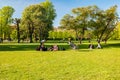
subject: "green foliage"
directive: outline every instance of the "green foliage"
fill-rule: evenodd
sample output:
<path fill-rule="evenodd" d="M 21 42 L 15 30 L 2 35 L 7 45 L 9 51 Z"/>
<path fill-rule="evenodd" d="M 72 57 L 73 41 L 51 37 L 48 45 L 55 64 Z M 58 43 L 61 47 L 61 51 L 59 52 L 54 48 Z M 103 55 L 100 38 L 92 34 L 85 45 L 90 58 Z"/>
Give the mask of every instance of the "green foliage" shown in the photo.
<path fill-rule="evenodd" d="M 11 31 L 11 27 L 10 26 L 12 22 L 12 16 L 15 10 L 10 6 L 5 6 L 1 9 L 0 10 L 0 37 L 5 38 L 7 37 L 10 38 Z M 3 35 L 4 35 L 4 36 L 3 37 Z"/>
<path fill-rule="evenodd" d="M 94 35 L 98 38 L 96 39 L 100 42 L 102 40 L 103 40 L 107 41 L 111 36 L 112 35 L 115 28 L 117 26 L 118 18 L 117 11 L 116 13 L 117 6 L 113 6 L 108 9 L 104 11 L 105 10 L 95 9 L 96 11 L 95 10 L 96 14 L 95 12 L 94 16 L 95 17 L 90 20 L 91 27 L 92 25 L 91 30 L 92 28 Z"/>
<path fill-rule="evenodd" d="M 117 6 L 115 6 L 117 5 L 113 6 L 106 10 L 102 10 L 100 9 L 96 6 L 94 6 L 80 7 L 72 9 L 73 14 L 66 14 L 63 18 L 62 20 L 61 18 L 61 27 L 72 29 L 76 32 L 76 38 L 79 38 L 80 35 L 81 40 L 85 37 L 84 34 L 85 34 L 85 30 L 88 30 L 88 32 L 93 32 L 93 33 L 96 37 L 99 43 L 102 39 L 103 40 L 107 41 L 113 34 L 113 32 L 116 26 L 117 26 L 118 18 L 117 11 L 116 13 Z"/>
<path fill-rule="evenodd" d="M 85 32 L 89 26 L 89 20 L 91 19 L 92 13 L 96 6 L 89 6 L 87 7 L 80 7 L 72 9 L 72 13 L 74 14 L 69 15 L 71 14 L 66 14 L 61 21 L 61 23 L 60 23 L 62 27 L 69 28 L 67 29 L 72 29 L 77 33 L 75 34 L 77 39 L 80 40 L 81 43 L 82 38 L 85 38 Z"/>
<path fill-rule="evenodd" d="M 40 4 L 45 8 L 46 13 L 46 17 L 47 23 L 46 22 L 47 26 L 48 30 L 54 29 L 53 28 L 52 23 L 53 25 L 53 20 L 55 19 L 56 15 L 54 7 L 54 5 L 52 4 L 53 3 L 48 0 L 47 0 L 44 2 Z"/>
<path fill-rule="evenodd" d="M 12 40 L 16 40 L 17 38 L 17 31 L 16 30 L 12 30 L 11 37 Z"/>
<path fill-rule="evenodd" d="M 76 39 L 75 34 L 75 32 L 71 30 L 65 30 L 61 31 L 49 31 L 49 38 L 52 38 L 53 40 L 57 39 L 64 40 L 69 38 L 70 37 L 74 39 Z M 72 34 L 71 35 L 71 33 L 72 33 Z"/>
<path fill-rule="evenodd" d="M 114 35 L 110 38 L 115 40 L 120 39 L 120 22 L 118 22 L 118 24 L 114 30 L 113 34 Z"/>
<path fill-rule="evenodd" d="M 26 27 L 28 28 L 26 28 L 29 35 L 30 41 L 30 43 L 33 42 L 32 39 L 33 34 L 35 29 L 40 29 L 44 26 L 40 26 L 45 22 L 43 22 L 45 17 L 46 16 L 42 14 L 45 14 L 45 10 L 41 5 L 37 4 L 35 5 L 31 5 L 25 8 L 24 12 L 23 10 L 22 21 L 22 25 Z M 40 35 L 40 32 L 39 33 Z"/>
<path fill-rule="evenodd" d="M 17 35 L 17 39 L 18 41 L 16 42 L 20 43 L 20 25 L 21 19 L 20 18 L 11 19 L 14 20 L 12 22 L 16 25 L 13 27 L 16 27 L 17 34 L 16 37 Z"/>
<path fill-rule="evenodd" d="M 48 37 L 48 34 L 49 30 L 53 29 L 52 23 L 53 25 L 53 20 L 55 19 L 56 15 L 55 10 L 53 5 L 50 1 L 46 0 L 45 2 L 38 4 L 31 5 L 27 7 L 26 8 L 23 12 L 22 19 L 22 26 L 28 27 L 27 28 L 30 39 L 31 43 L 32 42 L 32 38 L 33 34 L 39 34 L 35 36 L 40 38 L 38 39 L 40 40 Z"/>

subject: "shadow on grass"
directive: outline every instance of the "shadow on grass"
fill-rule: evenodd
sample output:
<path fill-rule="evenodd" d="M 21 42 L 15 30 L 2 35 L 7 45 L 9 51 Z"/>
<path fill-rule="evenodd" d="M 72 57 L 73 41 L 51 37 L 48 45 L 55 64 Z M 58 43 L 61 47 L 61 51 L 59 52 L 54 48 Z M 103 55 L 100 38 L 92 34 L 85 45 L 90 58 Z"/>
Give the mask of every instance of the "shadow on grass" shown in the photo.
<path fill-rule="evenodd" d="M 17 44 L 19 45 L 0 45 L 0 51 L 36 51 L 36 48 L 40 45 L 31 45 L 33 44 L 29 45 L 21 45 Z M 59 49 L 62 50 L 63 50 L 63 48 L 66 50 L 70 48 L 69 45 L 58 45 Z M 51 45 L 45 45 L 45 47 L 49 48 Z"/>
<path fill-rule="evenodd" d="M 82 52 L 89 52 L 93 50 L 88 49 L 80 49 L 77 51 Z"/>
<path fill-rule="evenodd" d="M 110 47 L 116 48 L 120 48 L 120 43 L 111 43 L 109 44 L 103 44 L 103 47 L 106 48 L 112 48 Z"/>
<path fill-rule="evenodd" d="M 0 51 L 26 51 L 35 50 L 37 46 L 38 45 L 0 45 Z"/>
<path fill-rule="evenodd" d="M 25 45 L 27 44 L 20 45 L 22 44 L 18 45 L 20 44 L 15 45 L 11 45 L 10 44 L 6 45 L 0 45 L 0 51 L 35 51 L 38 46 L 37 44 L 35 45 L 36 44 Z M 102 47 L 105 48 L 109 48 L 113 47 L 116 48 L 120 48 L 120 43 L 110 43 L 108 44 L 102 44 Z M 88 44 L 82 44 L 78 46 L 78 49 L 81 51 L 87 52 L 91 50 L 88 49 Z M 71 49 L 71 47 L 70 46 L 66 44 L 67 45 L 58 45 L 60 51 L 61 50 L 64 48 L 66 50 Z M 52 45 L 44 45 L 48 48 Z M 96 47 L 98 45 L 95 45 L 95 49 Z"/>

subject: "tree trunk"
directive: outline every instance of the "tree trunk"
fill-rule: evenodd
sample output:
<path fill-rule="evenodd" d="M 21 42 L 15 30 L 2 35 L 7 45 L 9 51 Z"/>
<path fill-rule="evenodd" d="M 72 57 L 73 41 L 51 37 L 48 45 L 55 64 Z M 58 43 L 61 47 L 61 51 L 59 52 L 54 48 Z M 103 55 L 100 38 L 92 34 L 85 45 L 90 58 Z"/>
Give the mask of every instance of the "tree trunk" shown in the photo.
<path fill-rule="evenodd" d="M 79 40 L 78 33 L 77 29 L 76 31 L 75 29 L 76 35 L 77 40 Z"/>
<path fill-rule="evenodd" d="M 101 41 L 99 38 L 97 42 L 100 43 Z"/>
<path fill-rule="evenodd" d="M 105 44 L 107 44 L 107 40 L 103 40 L 105 41 Z"/>
<path fill-rule="evenodd" d="M 29 30 L 29 35 L 30 43 L 33 43 L 32 36 L 32 31 L 30 23 L 28 26 Z"/>
<path fill-rule="evenodd" d="M 108 25 L 109 25 L 110 21 L 109 21 L 103 30 L 99 38 L 99 40 L 100 42 L 104 34 L 107 29 Z"/>
<path fill-rule="evenodd" d="M 40 27 L 39 29 L 39 41 L 41 44 L 42 36 L 42 31 Z"/>
<path fill-rule="evenodd" d="M 11 41 L 10 32 L 8 35 L 8 41 Z"/>
<path fill-rule="evenodd" d="M 82 28 L 82 32 L 83 38 L 85 33 L 85 28 Z"/>
<path fill-rule="evenodd" d="M 20 34 L 19 27 L 19 23 L 17 21 L 17 35 L 18 43 L 20 43 Z"/>
<path fill-rule="evenodd" d="M 7 38 L 5 31 L 3 34 L 3 39 L 6 40 Z"/>
<path fill-rule="evenodd" d="M 38 39 L 37 37 L 37 33 L 35 33 L 35 39 L 36 43 Z"/>
<path fill-rule="evenodd" d="M 81 45 L 82 43 L 82 34 L 79 38 L 79 41 Z"/>
<path fill-rule="evenodd" d="M 30 37 L 30 43 L 33 43 L 32 37 L 32 33 L 30 31 L 29 39 Z"/>

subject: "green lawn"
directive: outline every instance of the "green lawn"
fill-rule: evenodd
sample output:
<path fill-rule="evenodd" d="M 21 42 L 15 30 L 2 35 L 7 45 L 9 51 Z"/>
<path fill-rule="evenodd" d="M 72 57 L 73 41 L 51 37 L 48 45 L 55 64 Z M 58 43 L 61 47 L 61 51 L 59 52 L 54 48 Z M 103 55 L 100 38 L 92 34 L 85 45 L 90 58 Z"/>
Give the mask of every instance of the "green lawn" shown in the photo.
<path fill-rule="evenodd" d="M 83 44 L 83 47 L 79 47 L 81 48 L 77 50 L 71 50 L 69 49 L 65 51 L 46 51 L 48 52 L 36 51 L 34 50 L 38 44 L 39 43 L 31 44 L 8 44 L 10 43 L 4 44 L 0 44 L 0 80 L 120 80 L 120 45 L 119 41 L 117 42 L 108 42 L 107 46 L 103 44 L 104 48 L 102 49 L 97 49 L 91 50 L 87 49 L 87 44 Z M 64 47 L 69 46 L 64 43 L 63 45 Z M 57 44 L 60 45 L 62 45 L 62 43 Z"/>

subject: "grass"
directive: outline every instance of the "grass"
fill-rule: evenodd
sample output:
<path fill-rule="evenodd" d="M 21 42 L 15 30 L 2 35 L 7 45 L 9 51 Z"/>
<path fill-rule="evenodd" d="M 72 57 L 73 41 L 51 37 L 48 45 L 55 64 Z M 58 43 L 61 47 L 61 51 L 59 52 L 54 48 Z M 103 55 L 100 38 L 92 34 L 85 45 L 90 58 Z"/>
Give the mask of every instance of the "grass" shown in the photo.
<path fill-rule="evenodd" d="M 39 44 L 40 43 L 18 43 L 20 44 L 16 43 L 1 43 L 0 46 L 0 51 L 35 51 L 37 47 Z M 116 48 L 120 48 L 120 41 L 109 41 L 108 44 L 106 44 L 102 43 L 102 47 L 105 48 L 111 48 L 109 47 Z M 67 50 L 68 49 L 71 49 L 69 45 L 66 43 L 68 42 L 64 43 L 53 43 L 49 42 L 51 43 L 45 43 L 45 45 L 48 49 L 51 45 L 57 44 L 61 50 L 63 47 Z M 79 49 L 88 49 L 88 47 L 89 43 L 83 42 L 83 44 L 79 45 L 78 45 Z M 95 42 L 93 42 L 96 47 L 97 45 L 97 43 Z M 77 44 L 79 43 L 75 43 Z"/>
<path fill-rule="evenodd" d="M 119 80 L 120 78 L 120 46 L 119 42 L 120 41 L 116 42 L 112 41 L 114 42 L 110 42 L 106 45 L 102 45 L 105 47 L 102 49 L 97 49 L 91 50 L 87 49 L 87 44 L 84 44 L 80 46 L 84 46 L 77 50 L 71 50 L 69 49 L 65 51 L 49 51 L 45 52 L 39 51 L 35 51 L 34 49 L 38 44 L 39 43 L 31 44 L 8 44 L 10 43 L 4 44 L 0 44 L 0 80 Z M 63 44 L 63 45 L 64 47 L 69 45 Z M 14 47 L 16 48 L 10 48 L 10 46 Z M 62 45 L 62 43 L 59 43 L 59 45 Z M 47 44 L 48 46 L 51 44 Z"/>

